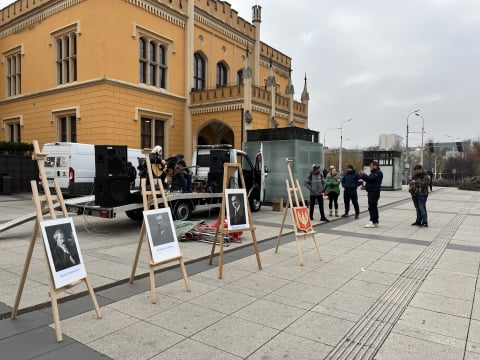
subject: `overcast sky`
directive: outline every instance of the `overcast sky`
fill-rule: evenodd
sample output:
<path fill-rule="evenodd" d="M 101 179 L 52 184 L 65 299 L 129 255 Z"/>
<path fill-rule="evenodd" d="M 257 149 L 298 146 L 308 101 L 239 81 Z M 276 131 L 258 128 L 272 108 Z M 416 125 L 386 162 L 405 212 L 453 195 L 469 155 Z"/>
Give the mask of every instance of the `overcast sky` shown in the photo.
<path fill-rule="evenodd" d="M 256 4 L 262 6 L 261 39 L 292 58 L 295 98 L 299 100 L 306 72 L 310 97 L 309 114 L 309 128 L 319 132 L 322 143 L 326 129 L 340 127 L 345 120 L 354 119 L 343 126 L 344 146 L 348 148 L 373 146 L 378 144 L 378 134 L 397 134 L 405 138 L 408 113 L 418 109 L 424 118 L 425 140 L 432 139 L 436 142 L 448 142 L 453 138 L 478 140 L 480 136 L 479 116 L 480 112 L 480 0 L 228 0 L 244 19 L 251 21 L 251 7 Z M 410 132 L 409 146 L 420 145 L 422 118 L 412 115 L 409 119 Z M 340 144 L 340 130 L 331 130 L 326 133 L 326 145 L 332 147 Z M 1 8 L 12 1 L 0 0 Z"/>

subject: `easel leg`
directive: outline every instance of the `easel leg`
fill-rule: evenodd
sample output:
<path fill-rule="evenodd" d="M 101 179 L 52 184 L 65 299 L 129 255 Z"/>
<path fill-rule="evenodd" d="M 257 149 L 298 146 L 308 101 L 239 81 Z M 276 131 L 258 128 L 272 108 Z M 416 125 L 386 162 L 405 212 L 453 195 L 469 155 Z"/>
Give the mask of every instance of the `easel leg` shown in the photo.
<path fill-rule="evenodd" d="M 97 300 L 90 282 L 89 278 L 85 278 L 84 280 L 90 295 L 94 306 L 97 317 L 97 318 L 101 319 L 102 318 L 102 314 L 98 304 Z"/>
<path fill-rule="evenodd" d="M 259 270 L 262 270 L 262 267 L 259 252 L 258 244 L 256 238 L 255 232 L 256 231 L 252 230 L 252 235 L 253 243 L 256 255 L 257 261 L 257 263 Z"/>
<path fill-rule="evenodd" d="M 222 231 L 220 238 L 220 245 L 219 264 L 219 279 L 222 279 L 223 262 L 224 248 L 224 234 Z"/>
<path fill-rule="evenodd" d="M 139 256 L 140 254 L 144 236 L 145 236 L 145 229 L 146 229 L 145 225 L 145 221 L 143 221 L 140 235 L 135 256 L 134 261 L 132 268 L 130 279 L 129 283 L 132 284 L 134 281 L 135 274 L 137 265 L 138 265 Z"/>
<path fill-rule="evenodd" d="M 279 234 L 277 241 L 275 252 L 276 254 L 278 251 L 278 250 L 280 242 L 281 237 L 283 232 L 283 228 L 285 223 L 286 218 L 288 209 L 288 205 L 287 203 L 282 221 Z"/>
<path fill-rule="evenodd" d="M 188 276 L 184 262 L 183 257 L 183 256 L 179 258 L 179 260 L 180 266 L 183 274 L 185 285 L 187 289 L 188 293 L 189 291 L 190 293 L 191 289 Z"/>
<path fill-rule="evenodd" d="M 216 241 L 217 241 L 220 223 L 220 219 L 219 218 L 218 224 L 216 228 L 214 238 L 213 240 L 211 252 L 209 261 L 209 265 L 212 265 L 212 263 L 215 251 L 216 245 Z M 223 227 L 223 224 L 222 225 Z"/>
<path fill-rule="evenodd" d="M 316 239 L 315 234 L 312 234 L 313 241 L 315 245 L 318 256 L 321 262 L 322 261 L 323 261 L 322 257 L 321 256 L 319 247 Z"/>
<path fill-rule="evenodd" d="M 152 303 L 155 304 L 157 300 L 156 292 L 155 279 L 154 269 L 152 256 L 151 251 L 151 249 L 150 248 L 149 255 L 149 273 L 150 281 L 151 293 Z"/>
<path fill-rule="evenodd" d="M 54 321 L 57 342 L 61 342 L 63 340 L 63 336 L 61 330 L 61 326 L 60 322 L 58 304 L 57 300 L 56 291 L 53 287 L 52 284 L 52 280 L 50 280 L 50 287 L 50 295 L 52 307 L 52 313 Z"/>
<path fill-rule="evenodd" d="M 27 253 L 21 278 L 14 305 L 12 311 L 11 319 L 15 319 L 17 315 L 19 306 L 25 283 L 29 268 L 30 262 L 32 257 L 35 244 L 38 233 L 39 227 L 39 223 L 38 218 L 35 222 L 33 233 Z"/>

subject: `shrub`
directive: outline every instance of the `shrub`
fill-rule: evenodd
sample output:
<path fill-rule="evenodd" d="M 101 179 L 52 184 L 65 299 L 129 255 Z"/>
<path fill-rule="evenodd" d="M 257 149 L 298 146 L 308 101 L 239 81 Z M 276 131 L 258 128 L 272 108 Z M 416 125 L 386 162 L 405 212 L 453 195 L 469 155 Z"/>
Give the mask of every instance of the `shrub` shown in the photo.
<path fill-rule="evenodd" d="M 33 144 L 14 142 L 0 141 L 0 152 L 1 154 L 10 155 L 23 155 L 27 156 L 31 154 L 33 151 Z"/>

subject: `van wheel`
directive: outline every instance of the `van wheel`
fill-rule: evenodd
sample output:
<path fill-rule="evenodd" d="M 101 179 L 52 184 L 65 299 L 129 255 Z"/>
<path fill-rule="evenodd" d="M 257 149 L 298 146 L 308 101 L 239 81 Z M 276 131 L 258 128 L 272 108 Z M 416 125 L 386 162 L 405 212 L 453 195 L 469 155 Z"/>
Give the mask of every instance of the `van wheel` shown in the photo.
<path fill-rule="evenodd" d="M 192 207 L 190 203 L 186 201 L 179 201 L 174 207 L 174 214 L 173 214 L 176 220 L 185 221 L 186 221 L 191 217 L 192 211 Z"/>
<path fill-rule="evenodd" d="M 142 221 L 143 219 L 143 210 L 141 209 L 134 209 L 132 210 L 126 211 L 126 215 L 131 219 L 135 221 Z"/>
<path fill-rule="evenodd" d="M 252 212 L 256 212 L 260 210 L 262 205 L 260 201 L 258 199 L 252 198 L 250 201 L 250 207 Z"/>

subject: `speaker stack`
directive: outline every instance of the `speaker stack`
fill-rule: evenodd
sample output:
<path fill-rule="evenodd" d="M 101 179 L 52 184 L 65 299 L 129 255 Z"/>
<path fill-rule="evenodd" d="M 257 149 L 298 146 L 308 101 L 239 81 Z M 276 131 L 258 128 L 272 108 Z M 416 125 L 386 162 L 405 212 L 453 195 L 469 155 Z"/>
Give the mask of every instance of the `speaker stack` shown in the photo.
<path fill-rule="evenodd" d="M 207 183 L 210 190 L 215 193 L 222 192 L 222 188 L 224 168 L 224 163 L 229 161 L 229 154 L 227 151 L 219 150 L 211 150 L 210 155 L 210 170 L 208 175 Z"/>
<path fill-rule="evenodd" d="M 94 193 L 95 191 L 95 205 L 106 207 L 118 206 L 130 203 L 130 183 L 127 174 L 127 163 L 128 159 L 127 146 L 95 145 L 95 167 L 96 171 Z"/>

